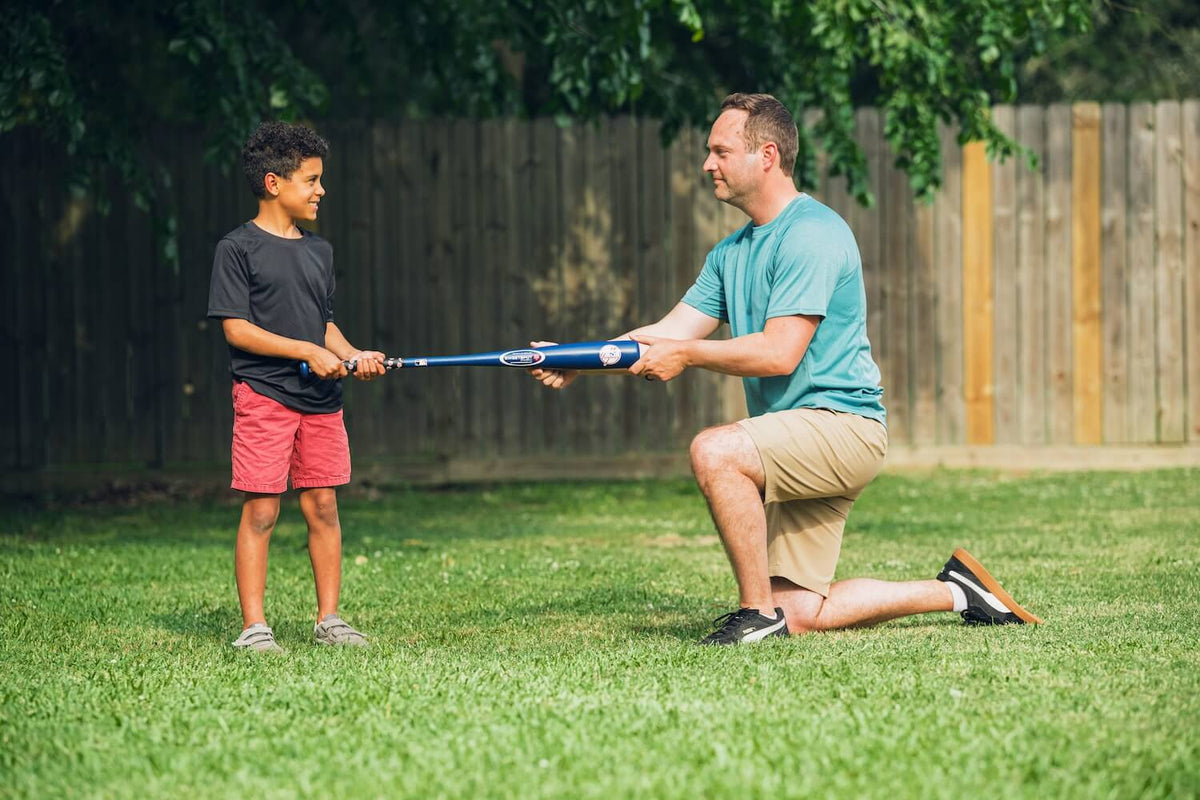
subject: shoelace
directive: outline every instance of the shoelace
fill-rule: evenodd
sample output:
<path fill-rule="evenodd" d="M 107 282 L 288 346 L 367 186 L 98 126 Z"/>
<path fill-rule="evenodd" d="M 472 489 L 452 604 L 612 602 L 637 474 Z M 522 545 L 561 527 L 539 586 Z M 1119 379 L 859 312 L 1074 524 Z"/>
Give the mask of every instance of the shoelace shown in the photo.
<path fill-rule="evenodd" d="M 740 608 L 732 612 L 727 613 L 715 619 L 712 624 L 718 627 L 721 632 L 734 628 L 742 624 L 742 620 L 749 617 L 752 614 L 758 615 L 757 609 Z"/>

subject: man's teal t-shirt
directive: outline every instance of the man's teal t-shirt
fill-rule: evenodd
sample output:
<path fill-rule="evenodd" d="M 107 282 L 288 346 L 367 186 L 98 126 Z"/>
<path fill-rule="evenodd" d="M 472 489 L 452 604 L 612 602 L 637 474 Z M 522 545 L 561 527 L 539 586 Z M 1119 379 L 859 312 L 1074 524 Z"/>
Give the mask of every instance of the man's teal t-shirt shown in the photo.
<path fill-rule="evenodd" d="M 750 224 L 722 241 L 710 252 L 697 279 L 682 301 L 707 315 L 729 323 L 734 337 L 761 332 L 769 318 L 793 315 L 812 315 L 823 317 L 801 361 L 792 375 L 743 379 L 750 416 L 803 407 L 822 408 L 853 413 L 886 423 L 879 370 L 872 356 L 866 330 L 866 304 L 861 259 L 852 231 L 835 211 L 802 193 L 770 222 L 757 227 Z"/>

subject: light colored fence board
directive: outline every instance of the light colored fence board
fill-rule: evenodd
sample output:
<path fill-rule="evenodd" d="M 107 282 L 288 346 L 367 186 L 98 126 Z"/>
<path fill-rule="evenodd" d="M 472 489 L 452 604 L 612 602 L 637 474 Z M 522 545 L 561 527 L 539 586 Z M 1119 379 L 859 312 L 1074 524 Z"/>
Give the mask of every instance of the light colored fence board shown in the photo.
<path fill-rule="evenodd" d="M 1101 174 L 1100 105 L 1093 103 L 1082 103 L 1074 106 L 1072 140 L 1072 271 L 1074 439 L 1077 444 L 1098 444 L 1102 438 L 1102 407 L 1101 403 L 1102 371 L 1101 280 L 1100 248 L 1101 240 L 1100 188 Z"/>
<path fill-rule="evenodd" d="M 993 257 L 991 173 L 982 142 L 973 142 L 963 148 L 963 276 L 965 392 L 967 419 L 966 435 L 968 444 L 990 444 L 994 442 L 993 371 L 993 316 L 992 297 Z"/>

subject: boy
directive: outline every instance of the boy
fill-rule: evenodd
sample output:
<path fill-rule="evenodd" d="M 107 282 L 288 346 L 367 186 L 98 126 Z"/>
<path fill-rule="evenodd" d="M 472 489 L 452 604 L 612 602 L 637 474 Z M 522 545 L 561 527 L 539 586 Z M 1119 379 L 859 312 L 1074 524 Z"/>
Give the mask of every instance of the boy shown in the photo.
<path fill-rule="evenodd" d="M 235 551 L 235 571 L 244 628 L 232 646 L 252 651 L 281 652 L 263 613 L 269 539 L 290 474 L 308 529 L 308 542 L 317 595 L 316 642 L 332 645 L 365 646 L 367 639 L 337 616 L 341 571 L 341 535 L 334 487 L 348 483 L 351 471 L 348 441 L 343 419 L 340 379 L 348 374 L 343 361 L 356 361 L 355 377 L 366 382 L 385 373 L 382 352 L 356 350 L 333 322 L 334 277 L 331 245 L 296 226 L 296 220 L 315 220 L 324 190 L 320 182 L 328 143 L 307 127 L 270 121 L 257 127 L 242 149 L 243 170 L 258 201 L 258 216 L 227 234 L 216 246 L 207 317 L 220 319 L 230 351 L 233 386 L 232 488 L 245 492 Z M 302 378 L 298 364 L 306 361 L 316 377 Z"/>

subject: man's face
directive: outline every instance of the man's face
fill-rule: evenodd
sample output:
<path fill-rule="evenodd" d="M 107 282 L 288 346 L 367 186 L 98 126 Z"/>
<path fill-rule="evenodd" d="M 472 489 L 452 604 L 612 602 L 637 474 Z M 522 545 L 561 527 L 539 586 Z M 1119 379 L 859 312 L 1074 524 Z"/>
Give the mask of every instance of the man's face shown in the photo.
<path fill-rule="evenodd" d="M 286 178 L 276 176 L 277 197 L 282 208 L 294 219 L 316 220 L 319 202 L 325 191 L 321 183 L 321 178 L 323 171 L 323 160 L 317 156 L 302 161 L 298 169 Z"/>
<path fill-rule="evenodd" d="M 739 200 L 754 193 L 758 188 L 763 177 L 760 152 L 748 152 L 742 130 L 749 113 L 740 109 L 727 109 L 715 121 L 710 132 L 707 145 L 708 153 L 703 168 L 713 179 L 715 198 L 736 206 Z"/>

